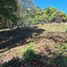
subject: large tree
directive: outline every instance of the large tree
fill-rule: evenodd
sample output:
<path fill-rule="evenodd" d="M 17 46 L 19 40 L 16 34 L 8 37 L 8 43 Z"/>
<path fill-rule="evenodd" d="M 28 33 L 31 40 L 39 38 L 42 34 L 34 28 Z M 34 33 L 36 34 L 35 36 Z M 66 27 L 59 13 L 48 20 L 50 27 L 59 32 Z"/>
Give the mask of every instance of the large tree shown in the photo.
<path fill-rule="evenodd" d="M 19 14 L 20 18 L 18 22 L 18 26 L 28 26 L 32 23 L 31 20 L 31 16 L 33 13 L 34 8 L 35 6 L 33 2 L 33 0 L 18 0 L 20 1 L 19 8 L 20 6 L 19 10 Z M 30 24 L 30 22 L 31 22 L 31 23 Z"/>
<path fill-rule="evenodd" d="M 27 17 L 25 14 L 30 11 L 29 10 L 31 10 L 32 7 L 34 7 L 32 6 L 33 5 L 32 0 L 2 0 L 0 1 L 0 28 L 7 28 L 7 27 L 11 27 L 11 28 L 17 26 L 18 24 L 20 24 L 19 20 L 21 20 L 22 19 L 21 24 L 23 24 L 24 21 L 23 19 L 25 19 L 26 20 L 26 17 Z M 22 15 L 22 16 L 21 16 Z M 25 15 L 25 16 L 24 16 Z"/>
<path fill-rule="evenodd" d="M 18 11 L 18 4 L 17 6 L 18 1 L 16 0 L 1 0 L 0 3 L 0 28 L 10 27 L 11 26 L 16 25 L 16 22 L 18 18 L 17 9 Z"/>

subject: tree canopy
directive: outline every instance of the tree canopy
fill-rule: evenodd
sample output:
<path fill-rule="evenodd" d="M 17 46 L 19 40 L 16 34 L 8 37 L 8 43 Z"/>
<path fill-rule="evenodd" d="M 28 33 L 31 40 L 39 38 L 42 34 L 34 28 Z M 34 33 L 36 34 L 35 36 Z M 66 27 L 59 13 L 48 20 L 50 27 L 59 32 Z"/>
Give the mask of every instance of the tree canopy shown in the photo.
<path fill-rule="evenodd" d="M 29 9 L 31 9 L 33 4 L 32 0 L 1 0 L 0 3 L 0 28 L 11 28 L 18 25 L 20 22 L 19 23 L 20 18 L 25 19 L 25 18 L 26 17 L 21 17 L 21 13 L 23 16 L 25 16 L 23 15 L 27 13 Z M 23 22 L 24 22 L 24 20 L 20 21 Z M 20 4 L 20 2 L 21 2 L 21 3 Z"/>
<path fill-rule="evenodd" d="M 16 24 L 16 23 L 18 16 L 17 12 L 18 8 L 18 4 L 17 6 L 18 1 L 16 0 L 1 0 L 0 3 L 0 27 L 4 28 L 5 27 L 11 26 L 15 24 Z"/>
<path fill-rule="evenodd" d="M 56 9 L 56 8 L 49 7 L 47 8 L 43 10 L 42 11 L 39 7 L 37 10 L 36 9 L 33 11 L 36 11 L 33 15 L 32 13 L 33 17 L 31 15 L 32 23 L 50 23 L 48 22 L 52 23 L 56 22 L 54 23 L 58 23 L 65 22 L 63 23 L 67 22 L 67 15 L 63 12 Z M 37 8 L 37 7 L 36 6 L 36 8 Z"/>
<path fill-rule="evenodd" d="M 49 7 L 43 10 L 42 10 L 37 6 L 35 6 L 34 2 L 33 4 L 33 0 L 1 0 L 0 3 L 0 29 L 3 28 L 11 28 L 17 26 L 27 26 L 32 24 L 43 23 L 51 23 L 55 22 L 58 23 L 63 22 L 67 22 L 67 16 L 64 12 L 60 11 L 55 8 Z"/>

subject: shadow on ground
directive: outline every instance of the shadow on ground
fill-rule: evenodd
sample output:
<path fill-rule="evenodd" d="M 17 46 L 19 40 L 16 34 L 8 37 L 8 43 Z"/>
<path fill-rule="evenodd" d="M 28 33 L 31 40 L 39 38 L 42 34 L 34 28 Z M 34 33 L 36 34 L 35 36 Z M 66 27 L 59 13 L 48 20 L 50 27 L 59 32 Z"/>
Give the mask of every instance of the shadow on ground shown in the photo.
<path fill-rule="evenodd" d="M 14 58 L 11 60 L 2 64 L 1 67 L 51 67 L 45 60 L 45 62 L 40 59 L 42 58 L 40 54 L 34 53 L 36 52 L 32 50 L 28 50 L 24 53 L 23 58 Z"/>
<path fill-rule="evenodd" d="M 35 34 L 36 32 L 36 36 L 37 36 L 44 32 L 44 30 L 43 29 L 39 29 L 36 27 L 30 27 L 28 28 L 24 28 L 20 29 L 18 28 L 14 30 L 8 31 L 0 32 L 0 50 L 5 48 L 9 49 L 14 47 L 18 45 L 15 44 L 22 42 L 21 44 L 23 45 L 23 43 L 26 43 L 26 39 L 29 38 L 31 38 L 34 32 Z M 2 51 L 0 51 L 0 52 L 4 52 Z"/>
<path fill-rule="evenodd" d="M 51 61 L 50 59 L 49 60 L 44 59 L 44 57 L 41 56 L 41 54 L 38 54 L 36 52 L 30 49 L 30 50 L 28 50 L 24 53 L 23 58 L 14 58 L 13 59 L 7 62 L 5 62 L 5 63 L 1 64 L 1 66 L 0 67 L 67 67 L 67 57 L 62 55 L 58 55 L 58 56 L 56 55 L 55 57 L 52 57 Z M 45 58 L 46 58 L 46 57 Z"/>

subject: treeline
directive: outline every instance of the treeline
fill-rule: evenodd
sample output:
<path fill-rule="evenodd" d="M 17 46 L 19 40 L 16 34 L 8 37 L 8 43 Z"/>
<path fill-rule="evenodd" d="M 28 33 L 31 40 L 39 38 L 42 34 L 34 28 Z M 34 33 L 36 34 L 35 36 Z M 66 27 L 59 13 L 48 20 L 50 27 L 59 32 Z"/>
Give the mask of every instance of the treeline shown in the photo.
<path fill-rule="evenodd" d="M 43 10 L 42 10 L 37 6 L 33 3 L 33 0 L 1 0 L 0 3 L 0 29 L 7 28 L 11 28 L 25 26 L 30 26 L 28 25 L 43 23 L 41 24 L 46 23 L 62 23 L 60 22 L 66 23 L 67 21 L 67 16 L 64 12 L 60 11 L 55 8 L 49 7 Z"/>
<path fill-rule="evenodd" d="M 67 21 L 67 14 L 63 13 L 65 12 L 59 11 L 59 10 L 55 8 L 49 7 L 43 10 L 42 10 L 38 7 L 37 6 L 34 10 L 34 12 L 30 17 L 32 21 L 30 22 L 34 23 L 38 23 L 36 24 L 41 23 L 62 23 L 60 22 L 66 23 Z"/>

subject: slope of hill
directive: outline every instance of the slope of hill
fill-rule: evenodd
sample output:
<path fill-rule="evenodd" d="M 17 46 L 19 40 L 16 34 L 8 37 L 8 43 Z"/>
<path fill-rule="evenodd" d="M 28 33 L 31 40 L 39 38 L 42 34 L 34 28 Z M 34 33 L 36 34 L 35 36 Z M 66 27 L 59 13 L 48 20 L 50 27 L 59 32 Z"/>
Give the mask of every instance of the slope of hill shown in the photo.
<path fill-rule="evenodd" d="M 30 66 L 31 67 L 32 67 L 31 65 L 33 65 L 33 67 L 36 67 L 37 66 L 38 67 L 42 66 L 40 67 L 45 67 L 46 64 L 47 66 L 48 67 L 56 67 L 54 66 L 58 67 L 66 67 L 67 65 L 67 32 L 56 32 L 56 29 L 55 32 L 45 32 L 45 28 L 42 26 L 37 27 L 39 26 L 32 28 L 33 27 L 23 30 L 25 29 L 20 29 L 12 31 L 5 32 L 1 33 L 1 37 L 0 40 L 2 44 L 0 44 L 0 64 L 1 64 L 5 65 L 1 67 L 9 67 L 7 66 L 15 67 L 16 64 L 18 66 L 16 67 L 20 67 L 21 64 L 23 67 L 29 67 L 29 64 Z M 8 35 L 3 35 L 6 34 Z M 48 66 L 51 65 L 53 66 Z M 38 66 L 37 65 L 38 63 Z M 63 63 L 63 66 L 62 65 Z M 23 66 L 24 65 L 26 66 Z"/>

